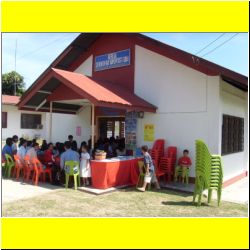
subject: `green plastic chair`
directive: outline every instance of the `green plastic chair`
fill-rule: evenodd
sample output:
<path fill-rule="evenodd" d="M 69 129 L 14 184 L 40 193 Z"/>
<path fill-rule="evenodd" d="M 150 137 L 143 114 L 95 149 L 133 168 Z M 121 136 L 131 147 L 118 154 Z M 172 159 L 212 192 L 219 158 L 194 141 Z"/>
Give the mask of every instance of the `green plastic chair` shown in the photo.
<path fill-rule="evenodd" d="M 77 189 L 77 181 L 78 179 L 78 184 L 80 187 L 80 177 L 79 166 L 79 162 L 75 161 L 66 161 L 65 164 L 65 168 L 64 166 L 65 171 L 65 175 L 66 181 L 65 186 L 66 190 L 68 188 L 69 176 L 74 176 L 74 186 L 76 191 Z"/>
<path fill-rule="evenodd" d="M 5 160 L 6 158 L 5 167 L 5 172 L 4 176 L 8 178 L 10 178 L 11 174 L 11 171 L 12 169 L 15 165 L 15 163 L 13 159 L 9 154 L 5 154 Z"/>
<path fill-rule="evenodd" d="M 177 182 L 178 178 L 183 176 L 184 173 L 184 179 L 182 180 L 183 184 L 185 180 L 186 184 L 189 184 L 189 177 L 190 169 L 188 168 L 182 169 L 184 168 L 180 167 L 177 166 L 175 170 L 174 181 L 175 182 Z"/>

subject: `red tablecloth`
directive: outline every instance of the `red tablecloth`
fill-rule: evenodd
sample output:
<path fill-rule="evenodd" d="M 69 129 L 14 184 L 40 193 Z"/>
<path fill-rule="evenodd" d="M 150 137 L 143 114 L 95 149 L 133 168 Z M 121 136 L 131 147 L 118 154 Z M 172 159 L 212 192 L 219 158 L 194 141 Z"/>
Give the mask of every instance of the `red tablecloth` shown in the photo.
<path fill-rule="evenodd" d="M 138 180 L 139 171 L 138 166 L 138 161 L 141 159 L 130 159 L 128 160 L 115 161 L 113 162 L 91 161 L 91 168 L 92 184 L 94 188 L 102 189 L 106 189 L 111 187 L 127 185 L 136 185 Z"/>

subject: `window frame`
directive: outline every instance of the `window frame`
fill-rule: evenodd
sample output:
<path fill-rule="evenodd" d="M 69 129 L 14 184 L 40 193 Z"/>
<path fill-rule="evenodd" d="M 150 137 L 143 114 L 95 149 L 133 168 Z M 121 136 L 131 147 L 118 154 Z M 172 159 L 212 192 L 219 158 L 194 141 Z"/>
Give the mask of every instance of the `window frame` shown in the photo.
<path fill-rule="evenodd" d="M 244 127 L 245 119 L 242 117 L 232 116 L 234 115 L 223 114 L 222 117 L 222 125 L 221 146 L 221 155 L 225 156 L 226 155 L 237 153 L 244 152 Z"/>
<path fill-rule="evenodd" d="M 7 128 L 8 126 L 8 112 L 6 111 L 2 111 L 2 123 L 2 128 Z M 5 123 L 3 123 L 4 122 L 3 118 L 5 117 Z"/>
<path fill-rule="evenodd" d="M 36 127 L 42 123 L 42 115 L 40 114 L 25 113 L 21 113 L 20 122 L 20 128 L 23 129 L 38 129 L 38 127 Z M 23 123 L 24 116 L 33 116 L 34 122 L 33 120 L 34 124 L 33 126 L 26 126 L 27 124 L 26 125 L 24 121 Z M 36 123 L 35 125 L 35 120 L 34 116 L 36 116 L 38 120 L 39 119 L 40 119 L 39 123 Z"/>

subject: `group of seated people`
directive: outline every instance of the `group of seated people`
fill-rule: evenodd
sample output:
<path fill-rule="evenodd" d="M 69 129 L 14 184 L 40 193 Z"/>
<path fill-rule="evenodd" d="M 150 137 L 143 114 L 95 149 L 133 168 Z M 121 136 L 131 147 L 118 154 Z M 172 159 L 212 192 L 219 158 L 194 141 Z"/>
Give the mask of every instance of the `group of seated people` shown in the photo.
<path fill-rule="evenodd" d="M 28 155 L 31 162 L 35 158 L 40 159 L 44 167 L 48 167 L 52 168 L 52 178 L 53 184 L 58 185 L 64 184 L 65 176 L 64 170 L 64 166 L 66 161 L 75 161 L 79 162 L 80 168 L 81 185 L 89 185 L 90 183 L 91 172 L 90 167 L 90 156 L 88 150 L 88 146 L 86 142 L 82 142 L 79 150 L 78 150 L 76 141 L 73 140 L 73 136 L 71 135 L 68 136 L 68 140 L 63 143 L 58 142 L 54 145 L 53 143 L 47 143 L 45 139 L 40 147 L 36 140 L 28 141 L 23 138 L 18 139 L 16 135 L 11 138 L 6 138 L 6 143 L 2 150 L 2 158 L 5 159 L 5 153 L 13 157 L 16 153 L 22 162 L 24 162 L 24 157 Z"/>
<path fill-rule="evenodd" d="M 115 139 L 115 137 L 105 138 L 100 137 L 95 144 L 93 152 L 93 157 L 96 150 L 102 150 L 106 152 L 107 154 L 107 158 L 113 158 L 111 157 L 121 156 L 126 154 L 125 147 L 125 138 L 119 138 L 118 135 Z"/>

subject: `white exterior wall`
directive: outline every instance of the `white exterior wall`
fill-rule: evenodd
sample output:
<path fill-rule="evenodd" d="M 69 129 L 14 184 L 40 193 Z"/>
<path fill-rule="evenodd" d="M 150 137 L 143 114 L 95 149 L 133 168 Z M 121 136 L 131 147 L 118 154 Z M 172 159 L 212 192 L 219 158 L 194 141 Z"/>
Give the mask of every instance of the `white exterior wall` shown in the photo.
<path fill-rule="evenodd" d="M 178 158 L 184 149 L 189 149 L 193 165 L 190 176 L 195 176 L 194 170 L 195 156 L 195 139 L 203 139 L 208 145 L 211 152 L 218 154 L 219 150 L 219 106 L 220 102 L 219 93 L 219 77 L 210 77 L 165 57 L 136 45 L 135 56 L 135 93 L 146 100 L 158 107 L 157 114 L 147 113 L 146 112 L 143 119 L 138 119 L 137 134 L 137 142 L 138 146 L 145 144 L 151 147 L 152 143 L 144 141 L 144 124 L 155 124 L 155 139 L 162 138 L 166 140 L 166 146 L 177 146 L 178 150 Z"/>
<path fill-rule="evenodd" d="M 2 105 L 2 112 L 7 112 L 7 128 L 2 128 L 2 138 L 3 140 L 14 135 L 18 135 L 20 137 L 28 137 L 32 139 L 37 135 L 44 139 L 49 140 L 49 122 L 50 114 L 42 112 L 35 112 L 18 110 L 17 106 L 9 105 Z M 83 141 L 87 141 L 90 139 L 91 131 L 91 107 L 87 107 L 77 115 L 65 114 L 53 113 L 52 124 L 52 142 L 54 143 L 58 141 L 62 142 L 66 141 L 69 134 L 72 134 L 79 145 Z M 42 115 L 42 121 L 43 129 L 21 129 L 21 113 L 40 114 Z M 81 127 L 81 136 L 76 136 L 76 129 L 77 125 Z"/>
<path fill-rule="evenodd" d="M 88 76 L 92 76 L 92 67 L 93 59 L 93 55 L 92 55 L 84 61 L 74 72 L 76 73 L 80 73 L 85 75 Z"/>
<path fill-rule="evenodd" d="M 63 143 L 68 139 L 68 135 L 73 135 L 75 141 L 76 140 L 78 144 L 78 147 L 82 141 L 87 141 L 90 139 L 91 131 L 91 107 L 89 106 L 76 115 L 72 114 L 67 114 L 53 113 L 52 116 L 52 142 L 55 143 L 58 141 Z M 49 128 L 50 114 L 46 112 L 46 139 L 49 140 Z M 81 136 L 77 136 L 76 133 L 76 129 L 77 125 L 81 127 Z"/>
<path fill-rule="evenodd" d="M 221 105 L 220 106 L 220 123 L 222 127 L 222 118 L 223 114 L 231 115 L 234 116 L 244 118 L 244 152 L 240 152 L 226 155 L 222 157 L 224 165 L 224 172 L 225 178 L 223 179 L 228 179 L 247 170 L 248 170 L 248 98 L 247 93 L 240 90 L 228 84 L 221 80 L 220 89 L 220 101 Z M 220 131 L 220 153 L 221 151 L 221 129 Z"/>
<path fill-rule="evenodd" d="M 12 137 L 13 135 L 17 135 L 20 137 L 28 137 L 33 139 L 36 135 L 43 138 L 45 137 L 45 131 L 46 120 L 45 113 L 39 112 L 26 111 L 17 109 L 19 108 L 13 105 L 7 105 L 3 104 L 2 107 L 2 112 L 7 112 L 7 128 L 2 128 L 2 139 L 4 140 L 8 137 Z M 43 129 L 21 129 L 21 113 L 37 114 L 41 114 L 42 116 L 42 121 Z"/>

